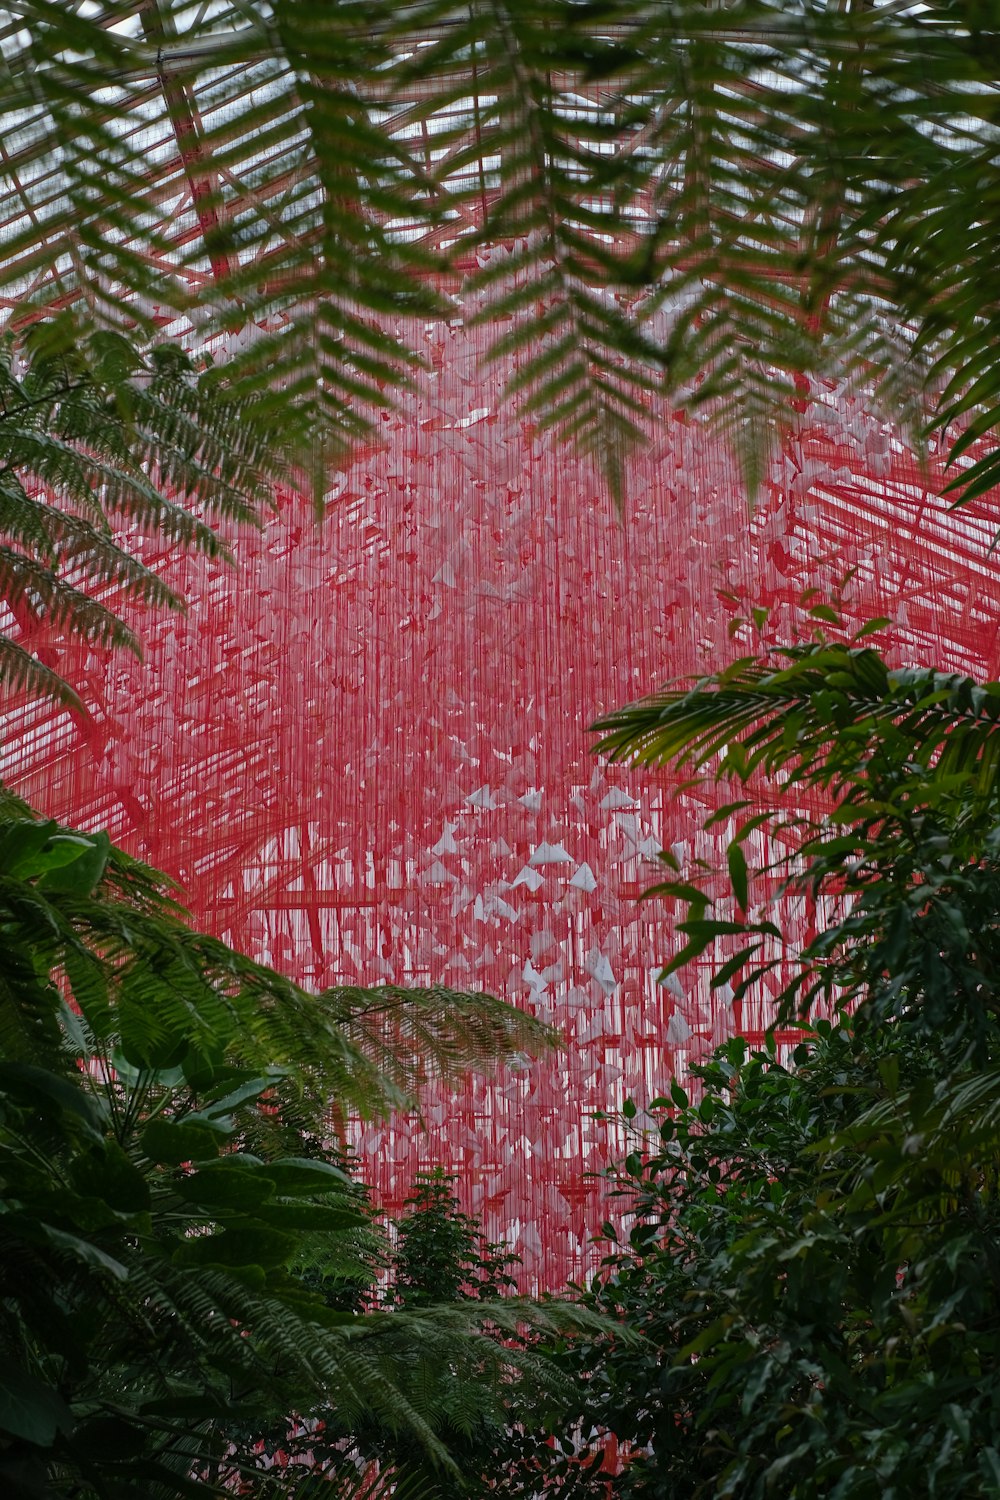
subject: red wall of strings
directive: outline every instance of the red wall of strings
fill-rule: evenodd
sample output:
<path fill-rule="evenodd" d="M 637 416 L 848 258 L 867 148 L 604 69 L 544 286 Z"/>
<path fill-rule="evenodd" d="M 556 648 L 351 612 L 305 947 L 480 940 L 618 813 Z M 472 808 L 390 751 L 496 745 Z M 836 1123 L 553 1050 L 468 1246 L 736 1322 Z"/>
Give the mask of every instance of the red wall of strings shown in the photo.
<path fill-rule="evenodd" d="M 956 516 L 935 495 L 941 479 L 932 454 L 925 469 L 885 424 L 828 392 L 785 438 L 751 507 L 732 453 L 703 426 L 664 411 L 659 440 L 631 466 L 621 521 L 592 465 L 539 433 L 499 396 L 504 369 L 483 372 L 476 332 L 441 324 L 424 330 L 432 377 L 385 422 L 381 439 L 331 478 L 330 516 L 318 530 L 302 502 L 283 495 L 264 533 L 236 536 L 236 569 L 176 556 L 159 561 L 192 604 L 187 618 L 143 616 L 146 662 L 46 641 L 91 709 L 89 720 L 34 704 L 7 714 L 0 775 L 38 808 L 82 827 L 99 828 L 180 880 L 197 922 L 311 985 L 392 981 L 484 988 L 557 1021 L 567 1040 L 559 1056 L 425 1097 L 423 1119 L 357 1129 L 356 1148 L 384 1203 L 399 1204 L 420 1165 L 436 1163 L 457 1174 L 464 1203 L 524 1258 L 529 1279 L 553 1286 L 582 1270 L 604 1211 L 595 1172 L 615 1146 L 593 1112 L 660 1092 L 672 1072 L 738 1026 L 752 1031 L 766 1024 L 767 998 L 735 1015 L 728 990 L 711 992 L 704 971 L 656 985 L 658 967 L 673 948 L 668 913 L 635 897 L 654 878 L 657 849 L 718 858 L 722 846 L 698 830 L 713 791 L 673 800 L 666 778 L 612 771 L 594 761 L 586 726 L 595 716 L 678 675 L 710 671 L 755 647 L 750 608 L 767 607 L 766 640 L 788 639 L 812 604 L 838 602 L 848 628 L 885 614 L 892 658 L 995 676 L 1000 565 L 988 503 Z"/>

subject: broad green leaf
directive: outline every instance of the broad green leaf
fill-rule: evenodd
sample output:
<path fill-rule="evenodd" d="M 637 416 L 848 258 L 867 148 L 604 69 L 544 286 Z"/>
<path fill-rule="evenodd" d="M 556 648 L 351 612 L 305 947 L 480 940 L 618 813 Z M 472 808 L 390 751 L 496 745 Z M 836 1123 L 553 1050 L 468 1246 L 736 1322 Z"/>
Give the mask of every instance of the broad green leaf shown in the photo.
<path fill-rule="evenodd" d="M 141 1213 L 150 1207 L 150 1195 L 148 1181 L 133 1164 L 117 1142 L 107 1141 L 102 1146 L 75 1157 L 70 1170 L 71 1181 L 78 1192 L 91 1195 L 105 1202 L 114 1210 L 125 1213 Z"/>
<path fill-rule="evenodd" d="M 132 1420 L 121 1414 L 93 1416 L 78 1426 L 73 1433 L 73 1447 L 76 1452 L 97 1459 L 114 1454 L 116 1463 L 124 1463 L 145 1453 L 148 1445 L 148 1433 L 141 1422 Z"/>
<path fill-rule="evenodd" d="M 80 1087 L 79 1083 L 30 1064 L 0 1061 L 0 1092 L 16 1098 L 32 1100 L 35 1109 L 54 1107 L 72 1116 L 92 1139 L 102 1139 L 104 1119 L 98 1103 Z"/>
<path fill-rule="evenodd" d="M 307 1158 L 283 1157 L 266 1162 L 262 1168 L 262 1173 L 271 1178 L 281 1196 L 289 1196 L 295 1194 L 317 1194 L 342 1191 L 352 1180 L 341 1169 L 330 1163 Z"/>
<path fill-rule="evenodd" d="M 93 1269 L 108 1273 L 115 1280 L 124 1281 L 128 1274 L 126 1267 L 118 1260 L 90 1240 L 59 1228 L 32 1215 L 27 1204 L 23 1210 L 4 1215 L 3 1222 L 5 1232 L 30 1244 L 49 1246 L 68 1255 Z"/>
<path fill-rule="evenodd" d="M 26 819 L 18 819 L 9 823 L 0 836 L 0 869 L 6 874 L 24 879 L 29 879 L 44 872 L 49 863 L 41 851 L 46 850 L 50 859 L 54 859 L 51 848 L 52 839 L 59 826 L 53 819 L 37 822 Z M 67 860 L 77 857 L 68 844 L 65 849 L 57 851 Z"/>
<path fill-rule="evenodd" d="M 271 1200 L 254 1209 L 254 1217 L 262 1222 L 283 1230 L 338 1233 L 349 1229 L 363 1227 L 372 1223 L 369 1216 L 351 1207 L 336 1207 Z"/>
<path fill-rule="evenodd" d="M 50 893 L 63 893 L 77 897 L 88 897 L 103 878 L 111 845 L 107 832 L 101 832 L 84 838 L 77 835 L 58 834 L 53 836 L 50 847 L 61 855 L 66 846 L 73 852 L 72 856 L 64 861 L 60 859 L 46 869 L 39 882 L 40 888 Z"/>
<path fill-rule="evenodd" d="M 228 1228 L 209 1235 L 199 1235 L 188 1239 L 173 1252 L 173 1262 L 179 1266 L 212 1266 L 241 1268 L 259 1266 L 265 1270 L 285 1264 L 297 1251 L 300 1242 L 296 1234 L 283 1232 L 277 1229 L 255 1225 Z"/>
<path fill-rule="evenodd" d="M 25 1442 L 44 1448 L 51 1447 L 59 1433 L 71 1433 L 74 1423 L 73 1414 L 58 1392 L 16 1364 L 5 1361 L 0 1370 L 0 1430 Z"/>
<path fill-rule="evenodd" d="M 193 1206 L 210 1210 L 256 1211 L 275 1191 L 275 1182 L 261 1171 L 249 1169 L 232 1158 L 223 1157 L 215 1163 L 209 1164 L 176 1180 L 173 1186 L 178 1195 Z"/>
<path fill-rule="evenodd" d="M 161 1115 L 150 1120 L 142 1132 L 139 1143 L 143 1152 L 152 1162 L 172 1166 L 217 1157 L 221 1148 L 230 1136 L 232 1131 L 203 1121 L 192 1123 L 183 1120 L 173 1120 Z"/>
<path fill-rule="evenodd" d="M 229 1115 L 244 1105 L 257 1099 L 286 1075 L 284 1071 L 276 1069 L 261 1077 L 251 1078 L 235 1089 L 228 1092 L 220 1098 L 203 1104 L 200 1109 L 191 1113 L 188 1117 L 191 1121 L 203 1120 L 210 1121 L 222 1116 Z"/>
<path fill-rule="evenodd" d="M 748 871 L 746 859 L 740 844 L 735 842 L 730 844 L 727 854 L 728 868 L 733 891 L 739 907 L 745 912 L 748 907 Z"/>

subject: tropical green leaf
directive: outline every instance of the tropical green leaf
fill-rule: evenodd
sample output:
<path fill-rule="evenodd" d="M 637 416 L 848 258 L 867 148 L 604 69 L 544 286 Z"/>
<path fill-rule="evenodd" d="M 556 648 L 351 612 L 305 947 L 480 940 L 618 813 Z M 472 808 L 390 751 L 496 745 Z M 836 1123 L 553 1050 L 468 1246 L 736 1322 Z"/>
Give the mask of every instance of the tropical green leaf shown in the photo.
<path fill-rule="evenodd" d="M 12 1436 L 43 1448 L 51 1447 L 58 1433 L 71 1431 L 74 1421 L 72 1413 L 55 1389 L 44 1384 L 22 1368 L 9 1365 L 0 1372 L 0 1429 Z"/>

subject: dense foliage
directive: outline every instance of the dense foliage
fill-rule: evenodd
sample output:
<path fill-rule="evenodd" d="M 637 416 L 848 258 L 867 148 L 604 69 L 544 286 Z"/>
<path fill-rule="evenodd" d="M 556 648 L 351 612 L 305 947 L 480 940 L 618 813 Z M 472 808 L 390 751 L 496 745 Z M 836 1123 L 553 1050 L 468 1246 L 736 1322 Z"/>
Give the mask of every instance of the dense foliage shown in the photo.
<path fill-rule="evenodd" d="M 616 714 L 601 726 L 613 753 L 707 764 L 742 782 L 767 772 L 777 806 L 740 823 L 741 801 L 724 811 L 734 822 L 727 900 L 716 871 L 694 870 L 664 888 L 688 908 L 675 967 L 722 942 L 738 948 L 716 968 L 742 993 L 765 978 L 778 981 L 777 1011 L 792 1031 L 755 1053 L 738 1037 L 694 1071 L 699 1098 L 674 1085 L 621 1167 L 618 1182 L 634 1220 L 588 1292 L 588 1300 L 650 1340 L 639 1353 L 604 1338 L 577 1346 L 575 1360 L 586 1379 L 587 1415 L 637 1450 L 616 1486 L 625 1494 L 667 1497 L 813 1497 L 994 1496 L 1000 1493 L 997 1392 L 1000 1374 L 1000 1008 L 996 996 L 1000 822 L 1000 686 L 926 671 L 892 672 L 870 649 L 819 642 L 787 652 L 784 663 L 750 663 Z M 774 924 L 754 903 L 754 874 L 743 853 L 764 823 L 784 836 L 789 887 L 816 899 L 815 934 L 797 948 Z M 852 1014 L 795 1032 L 821 1003 Z M 643 1118 L 630 1103 L 625 1116 L 636 1129 Z"/>
<path fill-rule="evenodd" d="M 587 1300 L 646 1336 L 650 1345 L 640 1351 L 583 1345 L 575 1357 L 588 1378 L 588 1416 L 638 1450 L 616 1484 L 622 1495 L 670 1497 L 722 1496 L 873 1497 L 996 1495 L 1000 1469 L 996 1443 L 1000 1300 L 996 1126 L 984 1129 L 982 1073 L 970 1068 L 943 1076 L 940 1050 L 919 1044 L 903 1023 L 860 1037 L 848 1027 L 821 1025 L 819 1037 L 801 1042 L 783 1062 L 773 1049 L 755 1054 L 738 1038 L 695 1071 L 701 1097 L 694 1105 L 678 1086 L 620 1172 L 620 1186 L 634 1220 L 622 1244 L 614 1246 Z"/>
<path fill-rule="evenodd" d="M 451 1425 L 447 1443 L 462 1473 L 458 1481 L 423 1473 L 430 1492 L 452 1500 L 484 1500 L 497 1495 L 526 1500 L 545 1495 L 565 1500 L 607 1500 L 602 1454 L 591 1454 L 576 1427 L 577 1396 L 575 1379 L 566 1359 L 566 1330 L 542 1328 L 521 1328 L 514 1343 L 529 1359 L 527 1381 L 509 1386 L 503 1409 L 477 1414 L 475 1421 Z M 490 1306 L 511 1292 L 516 1259 L 503 1246 L 485 1240 L 478 1220 L 460 1211 L 450 1180 L 439 1170 L 418 1179 L 398 1223 L 390 1292 L 405 1307 L 457 1299 Z M 536 1359 L 548 1378 L 540 1383 L 532 1379 Z M 460 1412 L 464 1398 L 458 1384 L 453 1395 Z M 512 1346 L 500 1323 L 494 1332 Z"/>
<path fill-rule="evenodd" d="M 399 1226 L 390 1291 L 377 1291 L 388 1261 L 365 1198 L 324 1144 L 329 1098 L 356 1109 L 388 1108 L 416 1085 L 415 1054 L 449 1072 L 549 1040 L 543 1028 L 482 997 L 390 990 L 306 992 L 186 926 L 161 877 L 114 850 L 104 835 L 77 835 L 6 800 L 0 826 L 0 916 L 7 960 L 0 981 L 0 1257 L 3 1263 L 0 1475 L 11 1495 L 174 1496 L 247 1483 L 255 1494 L 306 1494 L 315 1482 L 443 1496 L 603 1492 L 603 1434 L 613 1434 L 633 1455 L 613 1484 L 626 1496 L 990 1496 L 999 1493 L 997 1184 L 1000 1161 L 1000 1007 L 995 994 L 1000 688 L 931 672 L 892 672 L 872 650 L 817 642 L 624 711 L 602 727 L 613 753 L 719 762 L 721 773 L 743 780 L 784 773 L 774 807 L 743 819 L 743 798 L 723 811 L 734 821 L 725 892 L 715 870 L 690 871 L 664 888 L 687 907 L 677 963 L 721 941 L 739 950 L 717 962 L 737 990 L 774 980 L 787 1039 L 755 1054 L 738 1038 L 696 1071 L 699 1098 L 672 1087 L 618 1174 L 631 1222 L 583 1302 L 620 1325 L 563 1335 L 563 1319 L 505 1298 L 506 1258 L 454 1204 L 446 1178 L 420 1182 Z M 786 880 L 818 901 L 815 933 L 796 949 L 757 902 L 747 853 L 765 823 L 785 837 Z M 851 1004 L 851 1020 L 796 1022 L 798 1013 Z"/>
<path fill-rule="evenodd" d="M 1000 685 L 922 668 L 891 670 L 873 649 L 820 641 L 782 651 L 774 662 L 739 661 L 716 677 L 678 687 L 613 714 L 597 725 L 604 752 L 653 764 L 669 761 L 697 772 L 715 760 L 717 777 L 748 787 L 748 796 L 722 806 L 709 823 L 732 822 L 728 861 L 729 899 L 714 872 L 694 869 L 687 881 L 668 879 L 655 889 L 688 908 L 676 927 L 686 941 L 666 967 L 667 974 L 721 941 L 737 949 L 721 971 L 739 997 L 747 986 L 768 979 L 780 1020 L 816 1006 L 864 1002 L 864 1015 L 876 1023 L 905 1016 L 919 1034 L 933 1033 L 959 1057 L 967 1047 L 986 1046 L 998 1005 L 993 957 L 997 942 L 997 857 L 1000 846 Z M 745 850 L 756 844 L 766 855 L 771 887 L 784 875 L 791 891 L 804 893 L 815 906 L 814 935 L 799 949 L 766 919 L 751 920 L 753 889 Z M 750 798 L 766 791 L 762 811 Z"/>
<path fill-rule="evenodd" d="M 478 1219 L 459 1210 L 452 1179 L 439 1170 L 419 1176 L 396 1224 L 393 1244 L 382 1252 L 378 1285 L 351 1282 L 318 1244 L 297 1273 L 320 1290 L 329 1306 L 358 1310 L 428 1308 L 474 1311 L 481 1327 L 498 1345 L 487 1358 L 471 1340 L 450 1352 L 448 1378 L 441 1382 L 436 1349 L 420 1350 L 412 1380 L 428 1379 L 436 1397 L 437 1435 L 456 1466 L 443 1469 L 412 1429 L 375 1410 L 347 1424 L 337 1407 L 317 1407 L 307 1420 L 282 1420 L 264 1435 L 259 1427 L 243 1429 L 231 1457 L 240 1460 L 240 1472 L 255 1475 L 247 1492 L 292 1498 L 312 1495 L 317 1484 L 346 1486 L 362 1495 L 422 1496 L 429 1500 L 485 1500 L 490 1494 L 529 1498 L 547 1493 L 568 1500 L 606 1500 L 606 1478 L 598 1473 L 603 1456 L 578 1461 L 573 1435 L 561 1442 L 551 1434 L 569 1432 L 577 1404 L 574 1379 L 565 1366 L 566 1329 L 549 1306 L 550 1318 L 536 1305 L 529 1321 L 515 1327 L 511 1319 L 514 1257 L 502 1246 L 485 1241 Z M 501 1389 L 494 1391 L 498 1358 L 503 1374 Z M 484 1380 L 495 1399 L 486 1400 L 480 1387 Z"/>
<path fill-rule="evenodd" d="M 481 1301 L 507 1293 L 517 1285 L 511 1272 L 519 1260 L 502 1245 L 484 1240 L 479 1220 L 460 1211 L 454 1191 L 454 1180 L 438 1169 L 419 1177 L 404 1205 L 405 1212 L 397 1224 L 398 1241 L 393 1259 L 392 1291 L 404 1307 L 466 1298 Z"/>
<path fill-rule="evenodd" d="M 439 1435 L 454 1404 L 454 1373 L 469 1370 L 460 1390 L 468 1414 L 491 1412 L 528 1357 L 494 1336 L 498 1325 L 514 1333 L 528 1310 L 516 1301 L 492 1310 L 488 1335 L 470 1301 L 359 1313 L 355 1295 L 378 1275 L 380 1249 L 365 1201 L 325 1147 L 330 1102 L 362 1112 L 390 1110 L 427 1071 L 454 1072 L 550 1044 L 548 1029 L 490 998 L 442 991 L 332 990 L 315 996 L 187 926 L 162 877 L 111 847 L 106 835 L 82 835 L 38 819 L 9 797 L 0 806 L 0 1203 L 0 1488 L 11 1497 L 97 1496 L 120 1500 L 205 1493 L 222 1473 L 235 1473 L 236 1429 L 262 1431 L 287 1414 L 332 1407 L 342 1432 L 375 1420 L 445 1466 L 452 1464 Z M 533 1360 L 533 1382 L 545 1387 L 544 1361 Z M 318 1258 L 325 1270 L 319 1282 L 304 1273 Z"/>

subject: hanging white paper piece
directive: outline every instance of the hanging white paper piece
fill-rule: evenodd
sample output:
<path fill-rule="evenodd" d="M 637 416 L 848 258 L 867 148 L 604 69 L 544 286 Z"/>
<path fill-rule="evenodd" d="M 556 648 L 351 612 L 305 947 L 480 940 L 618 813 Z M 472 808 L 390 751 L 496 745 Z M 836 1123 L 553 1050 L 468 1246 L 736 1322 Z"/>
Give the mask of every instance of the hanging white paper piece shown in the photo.
<path fill-rule="evenodd" d="M 669 1019 L 666 1032 L 666 1040 L 671 1044 L 682 1044 L 688 1040 L 692 1034 L 692 1030 L 685 1019 L 679 1012 L 675 1012 Z"/>
<path fill-rule="evenodd" d="M 612 788 L 601 801 L 599 805 L 601 809 L 612 811 L 625 808 L 633 808 L 640 806 L 638 802 L 620 788 Z"/>
<path fill-rule="evenodd" d="M 547 988 L 547 981 L 534 967 L 529 959 L 525 964 L 522 973 L 522 979 L 531 986 L 534 992 L 540 993 Z"/>
<path fill-rule="evenodd" d="M 617 982 L 607 956 L 597 950 L 591 950 L 585 961 L 585 968 L 595 981 L 604 991 L 606 995 L 610 995 L 617 987 Z"/>
<path fill-rule="evenodd" d="M 430 851 L 433 855 L 440 856 L 459 852 L 453 835 L 458 823 L 446 822 L 441 837 Z"/>
<path fill-rule="evenodd" d="M 572 859 L 561 843 L 553 844 L 544 841 L 536 847 L 530 858 L 530 865 L 537 866 L 562 863 L 572 863 Z"/>

